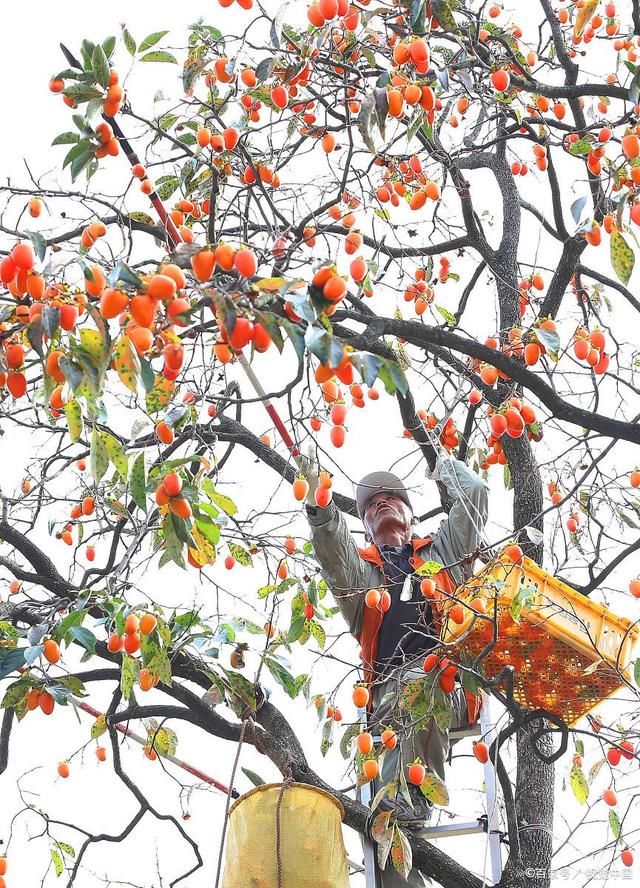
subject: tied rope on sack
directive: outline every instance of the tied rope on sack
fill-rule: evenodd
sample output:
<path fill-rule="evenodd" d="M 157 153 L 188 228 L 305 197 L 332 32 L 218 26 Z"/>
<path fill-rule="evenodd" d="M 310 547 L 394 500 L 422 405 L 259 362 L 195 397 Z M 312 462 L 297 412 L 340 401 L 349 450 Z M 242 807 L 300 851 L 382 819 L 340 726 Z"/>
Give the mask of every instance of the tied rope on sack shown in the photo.
<path fill-rule="evenodd" d="M 215 888 L 219 888 L 219 884 L 221 875 L 224 846 L 229 817 L 229 813 L 235 777 L 245 736 L 247 725 L 250 724 L 253 732 L 254 742 L 256 738 L 255 731 L 255 723 L 252 709 L 248 706 L 242 714 L 242 724 L 236 754 L 233 765 L 229 785 L 229 790 L 227 794 L 218 861 Z M 278 888 L 281 888 L 280 882 Z"/>
<path fill-rule="evenodd" d="M 229 814 L 235 777 L 246 732 L 247 724 L 251 726 L 255 743 L 255 722 L 252 709 L 248 706 L 242 714 L 242 724 L 236 753 L 232 769 L 226 801 L 216 877 L 215 888 L 219 888 L 225 840 L 229 818 Z M 293 785 L 294 781 L 291 764 L 291 757 L 287 753 L 287 759 L 283 767 L 283 779 L 276 806 L 276 853 L 278 888 L 283 888 L 282 877 L 281 842 L 281 806 L 286 789 Z"/>
<path fill-rule="evenodd" d="M 276 858 L 277 866 L 278 888 L 282 888 L 282 872 L 281 849 L 281 807 L 285 791 L 294 783 L 291 766 L 291 760 L 288 754 L 287 759 L 283 769 L 283 782 L 280 790 L 276 807 Z"/>

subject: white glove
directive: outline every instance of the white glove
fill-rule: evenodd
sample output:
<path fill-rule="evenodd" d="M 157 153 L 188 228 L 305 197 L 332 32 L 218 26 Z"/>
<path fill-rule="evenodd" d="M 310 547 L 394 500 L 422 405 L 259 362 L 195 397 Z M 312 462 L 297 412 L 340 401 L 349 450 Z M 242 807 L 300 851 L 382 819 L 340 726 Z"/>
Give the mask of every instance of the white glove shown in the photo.
<path fill-rule="evenodd" d="M 443 467 L 446 473 L 446 465 L 451 463 L 453 461 L 453 457 L 448 452 L 444 452 L 438 455 L 434 469 L 427 471 L 427 477 L 435 482 L 444 480 L 442 477 L 442 473 Z"/>
<path fill-rule="evenodd" d="M 305 475 L 309 488 L 306 498 L 307 504 L 314 507 L 316 506 L 315 493 L 319 485 L 319 466 L 310 449 L 308 457 L 301 457 L 301 462 L 300 471 Z"/>

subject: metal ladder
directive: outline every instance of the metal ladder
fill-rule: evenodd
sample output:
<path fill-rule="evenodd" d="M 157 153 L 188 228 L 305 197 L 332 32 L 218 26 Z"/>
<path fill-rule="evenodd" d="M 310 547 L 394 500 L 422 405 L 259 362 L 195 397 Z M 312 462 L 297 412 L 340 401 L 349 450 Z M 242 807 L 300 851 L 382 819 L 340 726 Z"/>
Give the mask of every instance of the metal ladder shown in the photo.
<path fill-rule="evenodd" d="M 497 799 L 496 773 L 490 760 L 484 766 L 485 800 L 485 815 L 479 819 L 468 821 L 455 821 L 449 824 L 427 827 L 420 831 L 420 837 L 431 841 L 439 839 L 487 832 L 488 841 L 491 876 L 494 885 L 501 879 L 502 870 L 500 818 Z M 490 746 L 496 736 L 495 723 L 491 713 L 490 695 L 483 694 L 483 702 L 480 714 L 479 724 L 463 729 L 450 731 L 450 743 L 468 737 L 482 735 L 486 743 Z M 365 888 L 379 888 L 380 884 L 378 877 L 379 870 L 377 866 L 375 843 L 367 836 L 363 836 Z M 372 800 L 372 781 L 360 787 L 356 794 L 358 799 L 364 806 L 369 806 Z"/>

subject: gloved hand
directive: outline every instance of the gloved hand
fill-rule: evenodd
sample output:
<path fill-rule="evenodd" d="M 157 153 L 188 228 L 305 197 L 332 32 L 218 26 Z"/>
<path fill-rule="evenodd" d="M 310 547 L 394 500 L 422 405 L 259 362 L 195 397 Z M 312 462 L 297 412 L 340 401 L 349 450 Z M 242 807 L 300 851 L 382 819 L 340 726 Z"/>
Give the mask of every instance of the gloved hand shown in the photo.
<path fill-rule="evenodd" d="M 455 460 L 450 454 L 445 451 L 438 454 L 438 455 L 434 469 L 427 472 L 427 477 L 434 482 L 443 481 L 442 473 L 443 467 L 446 474 L 446 466 Z"/>
<path fill-rule="evenodd" d="M 301 464 L 300 471 L 305 475 L 309 488 L 306 499 L 306 503 L 311 506 L 316 506 L 315 493 L 319 485 L 319 465 L 309 450 L 309 456 L 301 458 Z"/>

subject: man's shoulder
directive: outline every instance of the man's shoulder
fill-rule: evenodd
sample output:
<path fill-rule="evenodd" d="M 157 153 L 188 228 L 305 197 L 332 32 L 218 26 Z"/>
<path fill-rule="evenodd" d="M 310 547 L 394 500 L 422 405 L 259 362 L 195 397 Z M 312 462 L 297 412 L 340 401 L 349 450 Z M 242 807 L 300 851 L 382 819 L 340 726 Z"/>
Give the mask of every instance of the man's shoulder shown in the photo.
<path fill-rule="evenodd" d="M 420 551 L 428 548 L 433 545 L 433 536 L 429 534 L 425 536 L 416 535 L 412 536 L 411 542 L 413 547 L 414 554 L 416 554 Z"/>

